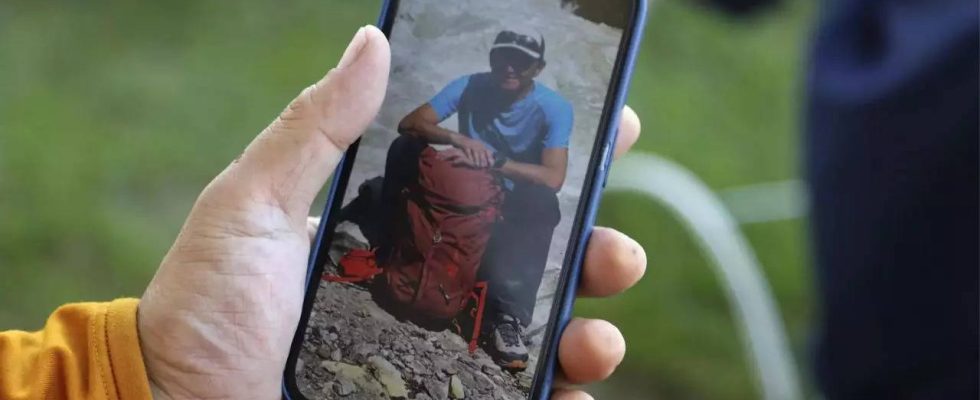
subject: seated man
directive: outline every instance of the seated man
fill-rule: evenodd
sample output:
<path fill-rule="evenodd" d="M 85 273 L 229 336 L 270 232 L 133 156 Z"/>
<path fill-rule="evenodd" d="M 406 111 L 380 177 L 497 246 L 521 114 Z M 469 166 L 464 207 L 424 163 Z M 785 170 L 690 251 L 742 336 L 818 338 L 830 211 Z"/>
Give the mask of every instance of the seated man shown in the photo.
<path fill-rule="evenodd" d="M 433 98 L 406 116 L 397 127 L 401 136 L 392 143 L 388 153 L 383 194 L 384 204 L 396 204 L 398 195 L 406 185 L 416 179 L 419 153 L 429 144 L 445 144 L 453 146 L 446 154 L 462 164 L 478 168 L 486 168 L 500 175 L 506 192 L 501 211 L 504 218 L 495 227 L 480 267 L 480 279 L 488 282 L 487 319 L 493 327 L 491 352 L 501 366 L 516 370 L 526 369 L 528 354 L 523 333 L 531 319 L 547 260 L 553 232 L 561 217 L 556 194 L 564 184 L 568 160 L 568 148 L 573 122 L 573 109 L 568 100 L 534 80 L 545 66 L 543 37 L 534 31 L 504 30 L 497 35 L 490 53 L 490 72 L 467 75 L 452 81 Z M 454 114 L 458 114 L 458 132 L 442 128 L 438 124 Z"/>

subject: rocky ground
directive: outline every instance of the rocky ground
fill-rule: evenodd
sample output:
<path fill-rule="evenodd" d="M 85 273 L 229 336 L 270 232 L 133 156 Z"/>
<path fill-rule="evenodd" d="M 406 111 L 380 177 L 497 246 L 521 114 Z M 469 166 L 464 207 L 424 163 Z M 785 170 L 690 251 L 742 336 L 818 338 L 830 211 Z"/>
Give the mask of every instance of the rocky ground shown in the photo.
<path fill-rule="evenodd" d="M 310 399 L 441 399 L 525 399 L 530 388 L 532 371 L 514 374 L 504 371 L 481 349 L 470 355 L 464 339 L 451 330 L 429 331 L 409 322 L 401 322 L 376 304 L 366 287 L 354 284 L 322 282 L 310 318 L 303 347 L 297 365 L 297 382 L 304 395 Z M 331 250 L 331 256 L 335 261 L 350 248 L 364 245 L 351 235 L 340 233 Z"/>

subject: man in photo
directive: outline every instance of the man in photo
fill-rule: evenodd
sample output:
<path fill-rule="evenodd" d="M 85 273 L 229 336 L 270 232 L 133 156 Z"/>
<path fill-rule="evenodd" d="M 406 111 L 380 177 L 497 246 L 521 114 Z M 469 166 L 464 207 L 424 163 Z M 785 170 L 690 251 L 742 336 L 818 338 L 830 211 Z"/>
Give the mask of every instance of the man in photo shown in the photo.
<path fill-rule="evenodd" d="M 535 80 L 545 67 L 545 39 L 534 29 L 519 28 L 503 30 L 496 37 L 489 55 L 490 71 L 463 76 L 451 82 L 430 100 L 407 115 L 398 126 L 399 137 L 389 148 L 382 194 L 385 204 L 396 204 L 399 193 L 411 182 L 417 179 L 419 153 L 430 144 L 451 145 L 442 154 L 458 163 L 474 168 L 485 168 L 498 175 L 505 193 L 501 208 L 502 220 L 495 225 L 479 268 L 479 279 L 488 282 L 486 320 L 492 330 L 489 352 L 503 368 L 520 371 L 527 367 L 528 351 L 524 332 L 531 320 L 539 287 L 542 281 L 554 230 L 561 218 L 556 194 L 564 184 L 568 165 L 568 148 L 573 125 L 573 109 L 571 104 L 559 94 Z M 458 130 L 440 128 L 439 123 L 454 115 L 458 115 Z"/>

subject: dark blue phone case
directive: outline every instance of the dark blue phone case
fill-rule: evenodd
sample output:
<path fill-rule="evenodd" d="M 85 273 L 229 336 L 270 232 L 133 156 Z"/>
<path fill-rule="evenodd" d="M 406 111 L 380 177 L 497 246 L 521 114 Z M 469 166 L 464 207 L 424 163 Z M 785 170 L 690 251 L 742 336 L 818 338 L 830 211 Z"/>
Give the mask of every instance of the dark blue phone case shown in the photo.
<path fill-rule="evenodd" d="M 550 397 L 556 369 L 558 340 L 571 318 L 585 250 L 590 236 L 612 160 L 622 110 L 625 104 L 639 46 L 646 20 L 648 0 L 634 0 L 632 14 L 624 35 L 611 81 L 611 88 L 601 120 L 596 145 L 593 150 L 588 173 L 573 228 L 573 239 L 565 263 L 543 343 L 540 361 L 534 376 L 529 400 L 544 400 Z M 290 400 L 305 398 L 296 390 L 294 369 L 315 293 L 310 281 L 316 270 L 316 265 L 322 264 L 320 248 L 330 240 L 328 229 L 332 216 L 337 214 L 340 205 L 337 201 L 348 179 L 358 147 L 356 143 L 350 147 L 338 166 L 330 186 L 323 214 L 309 259 L 303 312 L 292 345 L 284 372 L 283 397 Z M 389 37 L 399 0 L 383 0 L 382 8 L 376 25 Z"/>

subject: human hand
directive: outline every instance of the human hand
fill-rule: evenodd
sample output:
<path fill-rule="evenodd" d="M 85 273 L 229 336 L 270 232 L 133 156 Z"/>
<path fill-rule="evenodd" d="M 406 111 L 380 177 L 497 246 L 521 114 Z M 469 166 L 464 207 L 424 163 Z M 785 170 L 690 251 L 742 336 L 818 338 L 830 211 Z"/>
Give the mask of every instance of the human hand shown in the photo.
<path fill-rule="evenodd" d="M 177 238 L 143 296 L 138 312 L 138 327 L 144 359 L 155 399 L 223 398 L 246 399 L 279 399 L 281 377 L 302 307 L 307 258 L 310 246 L 306 220 L 312 203 L 347 148 L 361 134 L 380 108 L 387 84 L 390 54 L 386 40 L 378 29 L 369 26 L 357 33 L 337 68 L 303 92 L 201 194 Z M 619 331 L 607 322 L 575 319 L 565 331 L 558 351 L 565 384 L 587 383 L 607 377 L 623 357 L 625 346 Z M 596 228 L 589 246 L 580 294 L 599 297 L 623 290 L 638 280 L 646 266 L 643 250 L 631 239 L 610 229 Z M 617 148 L 619 154 L 635 141 L 640 131 L 635 115 L 627 109 Z M 562 399 L 589 398 L 582 392 L 559 388 L 554 397 Z"/>
<path fill-rule="evenodd" d="M 453 141 L 452 145 L 463 152 L 468 160 L 468 164 L 478 168 L 490 168 L 494 163 L 494 152 L 491 150 L 481 141 L 460 135 L 457 135 Z"/>
<path fill-rule="evenodd" d="M 390 64 L 390 51 L 384 35 L 374 27 L 365 27 L 357 33 L 337 66 L 318 82 L 304 90 L 199 196 L 184 226 L 144 294 L 138 310 L 138 328 L 145 365 L 156 399 L 279 399 L 282 373 L 302 307 L 307 258 L 311 247 L 306 232 L 306 219 L 313 201 L 349 145 L 357 139 L 379 110 L 385 93 Z"/>
<path fill-rule="evenodd" d="M 463 166 L 471 168 L 481 168 L 469 157 L 468 157 L 464 151 L 454 147 L 445 150 L 439 151 L 438 156 L 439 158 L 448 162 L 456 166 Z"/>

